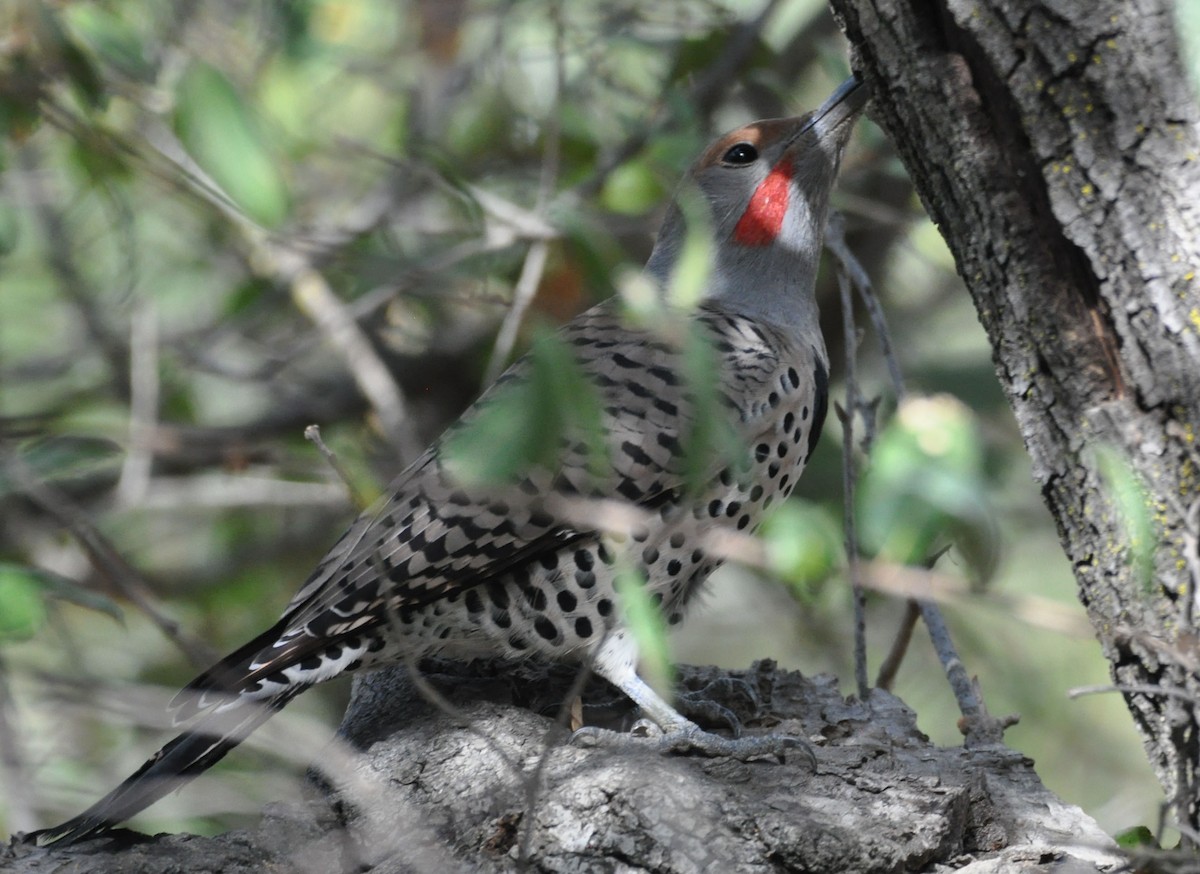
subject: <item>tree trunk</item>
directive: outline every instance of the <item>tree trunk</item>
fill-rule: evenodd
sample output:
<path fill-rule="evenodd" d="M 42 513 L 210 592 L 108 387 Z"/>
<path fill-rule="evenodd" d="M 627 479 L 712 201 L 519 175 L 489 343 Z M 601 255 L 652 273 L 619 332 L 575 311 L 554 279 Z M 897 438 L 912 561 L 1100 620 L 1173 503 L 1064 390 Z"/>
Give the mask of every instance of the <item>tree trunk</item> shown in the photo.
<path fill-rule="evenodd" d="M 833 0 L 876 96 L 871 116 L 888 131 L 956 260 L 993 347 L 995 365 L 1033 461 L 1034 472 L 1075 572 L 1082 600 L 1142 735 L 1152 763 L 1183 824 L 1200 826 L 1197 793 L 1199 654 L 1194 622 L 1200 560 L 1197 555 L 1200 467 L 1195 439 L 1200 413 L 1200 147 L 1196 110 L 1178 54 L 1168 0 Z"/>

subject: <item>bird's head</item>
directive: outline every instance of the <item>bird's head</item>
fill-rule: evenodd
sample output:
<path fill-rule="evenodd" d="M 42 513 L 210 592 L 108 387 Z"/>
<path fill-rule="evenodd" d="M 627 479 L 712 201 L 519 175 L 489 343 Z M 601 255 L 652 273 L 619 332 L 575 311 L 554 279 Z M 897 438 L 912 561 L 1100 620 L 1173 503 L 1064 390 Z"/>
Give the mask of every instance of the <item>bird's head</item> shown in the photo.
<path fill-rule="evenodd" d="M 794 297 L 797 285 L 813 285 L 822 242 L 829 197 L 853 124 L 869 97 L 860 79 L 850 78 L 818 109 L 798 117 L 757 121 L 727 133 L 715 140 L 689 169 L 678 198 L 667 214 L 647 270 L 661 281 L 669 281 L 688 229 L 682 200 L 698 191 L 708 209 L 707 221 L 714 249 L 713 274 L 705 297 L 726 301 L 732 306 L 745 303 L 775 308 L 777 291 L 788 290 Z M 791 321 L 786 312 L 780 312 L 778 321 Z"/>

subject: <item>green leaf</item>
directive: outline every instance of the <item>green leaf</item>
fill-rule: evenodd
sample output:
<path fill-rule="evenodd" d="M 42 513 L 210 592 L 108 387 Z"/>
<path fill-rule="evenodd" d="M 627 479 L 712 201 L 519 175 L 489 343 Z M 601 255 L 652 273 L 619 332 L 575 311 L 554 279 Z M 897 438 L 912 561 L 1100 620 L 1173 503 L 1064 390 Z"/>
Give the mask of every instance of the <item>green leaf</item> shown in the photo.
<path fill-rule="evenodd" d="M 764 520 L 759 534 L 767 550 L 769 566 L 775 575 L 792 585 L 801 598 L 810 599 L 815 593 L 818 584 L 830 577 L 837 567 L 843 550 L 841 528 L 828 511 L 816 504 L 798 500 L 788 500 L 781 505 Z"/>
<path fill-rule="evenodd" d="M 57 484 L 111 474 L 119 468 L 124 454 L 117 444 L 104 439 L 73 436 L 54 436 L 38 440 L 25 442 L 17 448 L 22 462 L 29 468 L 32 477 L 41 481 Z M 16 489 L 4 470 L 0 468 L 0 497 Z"/>
<path fill-rule="evenodd" d="M 99 58 L 116 68 L 126 75 L 147 82 L 154 76 L 155 70 L 147 55 L 139 33 L 112 10 L 95 4 L 73 4 L 64 10 L 70 25 Z"/>
<path fill-rule="evenodd" d="M 590 463 L 598 476 L 607 463 L 599 397 L 562 338 L 552 332 L 540 330 L 528 354 L 518 365 L 520 376 L 497 384 L 484 398 L 471 418 L 462 422 L 445 436 L 442 454 L 448 470 L 463 484 L 499 485 L 512 482 L 528 469 L 540 466 L 553 469 L 563 445 L 581 442 L 586 446 Z"/>
<path fill-rule="evenodd" d="M 37 576 L 28 569 L 18 565 L 0 563 L 0 643 L 24 640 L 33 637 L 46 621 L 46 610 Z"/>
<path fill-rule="evenodd" d="M 690 320 L 686 322 L 687 331 L 683 362 L 683 374 L 686 386 L 694 398 L 695 409 L 692 427 L 682 438 L 684 485 L 689 491 L 705 487 L 717 472 L 728 467 L 738 468 L 746 465 L 746 449 L 736 428 L 729 416 L 721 395 L 718 359 L 708 337 L 701 333 L 699 323 Z"/>
<path fill-rule="evenodd" d="M 642 157 L 629 160 L 613 169 L 605 180 L 600 196 L 601 204 L 609 211 L 625 215 L 643 215 L 659 205 L 667 194 L 667 189 L 646 158 Z"/>
<path fill-rule="evenodd" d="M 980 441 L 972 414 L 964 405 L 948 395 L 907 399 L 877 441 L 869 466 L 859 487 L 857 504 L 860 546 L 886 560 L 909 565 L 921 565 L 938 550 L 938 542 L 947 536 L 953 538 L 980 580 L 987 580 L 996 567 L 992 515 L 985 498 Z"/>
<path fill-rule="evenodd" d="M 638 645 L 640 676 L 661 695 L 669 700 L 672 695 L 672 689 L 674 672 L 668 649 L 666 629 L 661 612 L 648 593 L 644 577 L 626 563 L 618 563 L 615 585 L 624 622 Z"/>
<path fill-rule="evenodd" d="M 21 444 L 18 449 L 22 463 L 28 466 L 32 477 L 41 481 L 57 484 L 110 474 L 119 468 L 123 457 L 123 452 L 117 444 L 104 439 L 73 436 L 54 436 Z M 0 497 L 12 491 L 16 488 L 5 472 L 0 468 Z"/>
<path fill-rule="evenodd" d="M 16 247 L 20 238 L 20 224 L 16 209 L 7 201 L 0 201 L 0 257 L 10 254 Z M 2 157 L 0 157 L 0 172 L 4 171 Z"/>
<path fill-rule="evenodd" d="M 1115 836 L 1115 840 L 1119 847 L 1126 849 L 1131 849 L 1143 847 L 1150 848 L 1159 848 L 1159 844 L 1152 831 L 1146 825 L 1138 825 L 1122 831 Z"/>
<path fill-rule="evenodd" d="M 693 184 L 678 191 L 674 205 L 683 213 L 686 231 L 674 269 L 668 281 L 667 300 L 677 307 L 692 309 L 698 304 L 707 291 L 714 264 L 714 252 L 711 209 L 705 197 Z"/>
<path fill-rule="evenodd" d="M 181 79 L 176 92 L 175 125 L 181 141 L 196 161 L 251 218 L 268 227 L 276 227 L 284 221 L 289 211 L 289 197 L 279 162 L 262 133 L 256 118 L 228 79 L 213 67 L 197 62 L 192 65 Z"/>
<path fill-rule="evenodd" d="M 39 47 L 48 57 L 54 59 L 84 104 L 91 108 L 101 108 L 107 102 L 107 94 L 104 90 L 102 80 L 88 56 L 63 28 L 55 12 L 45 3 L 34 1 L 32 22 Z"/>
<path fill-rule="evenodd" d="M 96 612 L 103 613 L 120 622 L 124 619 L 124 613 L 114 600 L 105 595 L 87 587 L 74 580 L 40 568 L 21 567 L 20 569 L 39 585 L 45 595 L 56 600 L 65 601 Z M 0 563 L 0 573 L 4 568 L 13 566 Z"/>

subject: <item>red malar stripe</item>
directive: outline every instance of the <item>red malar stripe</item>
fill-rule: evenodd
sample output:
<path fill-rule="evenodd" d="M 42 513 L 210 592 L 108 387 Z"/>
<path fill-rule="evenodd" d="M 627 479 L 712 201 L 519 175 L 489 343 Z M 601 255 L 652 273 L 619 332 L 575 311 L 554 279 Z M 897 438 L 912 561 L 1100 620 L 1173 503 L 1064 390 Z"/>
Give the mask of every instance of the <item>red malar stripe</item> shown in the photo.
<path fill-rule="evenodd" d="M 779 235 L 788 206 L 790 185 L 794 170 L 790 158 L 786 157 L 776 164 L 754 192 L 747 208 L 736 225 L 733 236 L 735 241 L 743 245 L 752 246 L 771 245 Z"/>

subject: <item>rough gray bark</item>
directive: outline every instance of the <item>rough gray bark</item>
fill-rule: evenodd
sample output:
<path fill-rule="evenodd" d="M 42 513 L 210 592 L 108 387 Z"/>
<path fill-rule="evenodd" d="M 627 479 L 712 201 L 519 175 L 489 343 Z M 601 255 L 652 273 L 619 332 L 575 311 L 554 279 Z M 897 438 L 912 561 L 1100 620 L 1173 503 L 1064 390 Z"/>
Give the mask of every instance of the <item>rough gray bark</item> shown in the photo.
<path fill-rule="evenodd" d="M 422 699 L 401 669 L 378 674 L 361 686 L 342 733 L 364 752 L 339 773 L 334 799 L 271 808 L 258 829 L 209 838 L 164 835 L 114 852 L 87 846 L 54 852 L 14 850 L 0 860 L 12 874 L 101 872 L 327 872 L 510 871 L 805 871 L 836 872 L 965 871 L 1105 871 L 1117 863 L 1109 840 L 1088 816 L 1056 799 L 1039 782 L 1028 759 L 1000 745 L 968 749 L 935 747 L 917 730 L 913 713 L 889 693 L 874 691 L 868 704 L 842 697 L 832 677 L 805 678 L 762 662 L 741 675 L 763 701 L 757 724 L 808 738 L 816 745 L 817 769 L 798 753 L 782 764 L 664 756 L 644 751 L 555 746 L 539 767 L 554 722 L 536 713 L 569 687 L 571 677 L 515 679 L 510 671 L 430 677 L 458 714 Z M 715 669 L 689 669 L 683 678 L 691 689 L 726 676 Z"/>
<path fill-rule="evenodd" d="M 1079 592 L 1142 735 L 1152 764 L 1185 825 L 1200 826 L 1196 773 L 1200 744 L 1195 705 L 1200 679 L 1195 618 L 1200 461 L 1195 440 L 1200 411 L 1200 141 L 1197 109 L 1178 55 L 1169 0 L 833 0 L 876 95 L 873 115 L 893 139 L 934 221 L 950 244 L 993 346 L 995 364 L 1032 457 L 1034 470 L 1077 576 Z M 1145 486 L 1145 518 L 1153 523 L 1153 544 L 1139 543 L 1129 510 L 1114 496 L 1112 457 L 1118 470 L 1132 470 Z M 1152 552 L 1150 573 L 1138 571 L 1139 549 Z"/>

